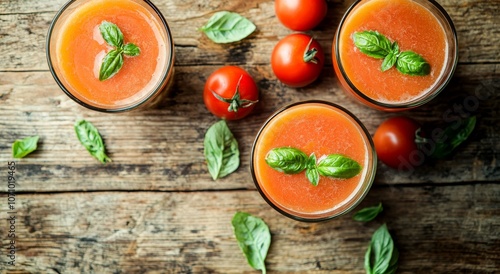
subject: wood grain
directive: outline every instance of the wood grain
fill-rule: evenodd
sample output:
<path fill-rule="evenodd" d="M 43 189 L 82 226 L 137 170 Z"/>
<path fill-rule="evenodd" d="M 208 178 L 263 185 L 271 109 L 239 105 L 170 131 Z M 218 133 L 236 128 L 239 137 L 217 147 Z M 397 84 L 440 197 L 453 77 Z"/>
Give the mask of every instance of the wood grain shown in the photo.
<path fill-rule="evenodd" d="M 500 61 L 499 0 L 438 0 L 454 20 L 459 42 L 459 63 L 450 85 L 434 100 L 421 108 L 399 113 L 385 113 L 362 106 L 348 98 L 340 87 L 331 66 L 331 44 L 336 26 L 352 0 L 328 0 L 328 16 L 312 33 L 326 50 L 326 65 L 318 81 L 305 88 L 295 89 L 284 86 L 275 77 L 269 65 L 270 54 L 278 40 L 291 33 L 277 21 L 272 0 L 233 1 L 155 0 L 173 31 L 176 55 L 174 87 L 159 108 L 112 115 L 87 110 L 69 99 L 56 84 L 48 70 L 45 54 L 45 44 L 49 23 L 66 0 L 44 1 L 1 0 L 0 6 L 0 161 L 11 161 L 11 144 L 16 139 L 40 134 L 39 149 L 28 157 L 16 161 L 16 216 L 17 266 L 6 268 L 5 248 L 0 253 L 0 273 L 258 273 L 248 266 L 234 239 L 230 221 L 237 210 L 250 212 L 264 219 L 271 229 L 273 240 L 266 262 L 270 273 L 363 273 L 364 253 L 374 230 L 386 222 L 401 254 L 399 273 L 496 273 L 500 267 L 500 130 Z M 398 115 L 410 116 L 423 124 L 440 127 L 461 117 L 477 115 L 478 123 L 473 135 L 450 158 L 425 164 L 410 172 L 401 172 L 379 164 L 374 185 L 359 208 L 383 202 L 385 211 L 373 222 L 362 224 L 351 220 L 352 213 L 328 222 L 313 224 L 296 222 L 280 215 L 267 205 L 255 189 L 249 169 L 251 146 L 258 129 L 273 112 L 289 103 L 311 99 L 327 100 L 345 106 L 362 121 L 371 134 L 384 119 Z M 240 144 L 241 166 L 234 174 L 214 182 L 207 171 L 203 155 L 203 140 L 206 129 L 218 119 L 206 110 L 201 96 L 206 78 L 216 69 L 228 63 L 246 68 L 255 79 L 261 92 L 261 101 L 249 118 L 228 124 Z M 213 43 L 197 30 L 214 12 L 221 10 L 237 11 L 257 24 L 257 31 L 241 42 L 223 45 Z M 113 163 L 101 165 L 80 145 L 73 131 L 75 120 L 88 119 L 100 130 Z M 6 219 L 6 184 L 2 184 L 0 194 L 1 219 Z M 0 241 L 4 247 L 8 245 L 6 221 L 0 224 Z"/>
<path fill-rule="evenodd" d="M 238 172 L 215 183 L 210 179 L 203 156 L 203 138 L 208 127 L 218 120 L 205 109 L 201 95 L 205 80 L 214 68 L 210 66 L 177 67 L 173 92 L 159 109 L 111 115 L 94 112 L 77 105 L 60 90 L 47 72 L 12 72 L 0 73 L 0 99 L 3 103 L 2 113 L 6 119 L 0 121 L 0 126 L 4 129 L 0 134 L 0 155 L 4 160 L 9 158 L 11 144 L 15 139 L 37 134 L 41 136 L 41 143 L 37 152 L 19 161 L 19 180 L 25 184 L 19 191 L 115 190 L 177 190 L 254 188 L 249 169 L 251 146 L 259 128 L 271 113 L 288 103 L 312 99 L 321 99 L 341 104 L 358 116 L 372 134 L 380 122 L 391 115 L 363 107 L 350 99 L 339 89 L 331 69 L 326 69 L 322 78 L 309 89 L 297 90 L 285 87 L 276 80 L 268 66 L 246 67 L 259 83 L 262 97 L 257 110 L 248 119 L 228 123 L 239 142 L 241 153 L 241 165 Z M 423 123 L 441 124 L 460 112 L 453 105 L 462 105 L 463 110 L 479 116 L 478 128 L 471 140 L 461 147 L 460 152 L 446 160 L 424 165 L 410 173 L 399 173 L 380 164 L 376 184 L 405 184 L 429 182 L 446 183 L 465 181 L 496 181 L 500 176 L 500 169 L 497 162 L 500 152 L 500 138 L 493 125 L 500 125 L 498 93 L 493 92 L 500 86 L 498 64 L 460 66 L 450 88 L 428 106 L 404 113 Z M 75 121 L 82 118 L 87 119 L 95 124 L 102 134 L 113 162 L 104 166 L 92 158 L 76 139 L 73 128 Z M 469 102 L 468 98 L 477 98 L 477 107 L 470 109 L 463 106 Z"/>
<path fill-rule="evenodd" d="M 255 273 L 247 264 L 234 239 L 231 223 L 231 218 L 236 211 L 245 211 L 260 217 L 270 226 L 272 242 L 266 262 L 269 272 L 332 273 L 364 273 L 363 264 L 365 251 L 374 230 L 383 223 L 387 224 L 400 252 L 399 273 L 492 273 L 498 270 L 500 259 L 499 215 L 500 211 L 500 185 L 477 184 L 451 187 L 428 186 L 423 188 L 405 187 L 380 187 L 372 189 L 362 207 L 383 201 L 385 212 L 374 221 L 364 224 L 353 221 L 350 214 L 328 222 L 311 224 L 298 222 L 279 215 L 265 203 L 256 191 L 192 192 L 171 193 L 153 192 L 113 192 L 18 195 L 18 259 L 20 269 L 33 273 Z M 0 225 L 0 235 L 6 235 L 5 226 Z M 6 261 L 2 255 L 0 261 Z"/>
<path fill-rule="evenodd" d="M 212 1 L 206 2 L 190 1 L 159 1 L 155 2 L 166 18 L 171 28 L 176 48 L 177 59 L 175 65 L 180 66 L 195 66 L 199 64 L 216 65 L 232 64 L 255 65 L 268 64 L 273 47 L 279 40 L 291 32 L 281 25 L 275 16 L 273 1 Z M 0 61 L 0 70 L 14 71 L 33 70 L 47 70 L 45 51 L 46 36 L 50 24 L 58 9 L 66 1 L 53 1 L 53 4 L 43 3 L 48 1 L 34 1 L 32 5 L 22 5 L 22 1 L 3 1 L 0 7 L 1 37 L 0 49 L 5 55 Z M 500 32 L 497 27 L 500 23 L 497 15 L 500 8 L 500 1 L 478 0 L 461 1 L 459 6 L 453 0 L 439 1 L 449 13 L 454 22 L 458 34 L 460 62 L 467 63 L 483 63 L 500 62 L 500 53 L 496 42 L 500 40 Z M 256 23 L 258 29 L 255 34 L 241 42 L 228 45 L 214 44 L 198 30 L 210 17 L 217 10 L 232 10 L 240 13 Z M 325 50 L 327 65 L 331 65 L 331 46 L 335 30 L 342 15 L 352 1 L 334 1 L 329 3 L 329 12 L 327 17 L 312 33 Z M 24 10 L 19 13 L 17 9 Z M 25 6 L 30 6 L 27 11 Z"/>

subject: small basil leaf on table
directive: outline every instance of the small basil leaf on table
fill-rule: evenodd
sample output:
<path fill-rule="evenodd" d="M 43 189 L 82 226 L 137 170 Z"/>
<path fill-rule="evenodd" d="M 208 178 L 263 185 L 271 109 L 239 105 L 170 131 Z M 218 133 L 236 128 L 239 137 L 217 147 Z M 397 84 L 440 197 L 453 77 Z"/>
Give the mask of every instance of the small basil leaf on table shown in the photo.
<path fill-rule="evenodd" d="M 338 154 L 332 154 L 320 159 L 317 167 L 320 175 L 325 176 L 346 179 L 351 178 L 355 176 L 360 172 L 362 168 L 360 164 L 353 160 L 345 156 Z"/>
<path fill-rule="evenodd" d="M 384 224 L 374 232 L 372 236 L 371 241 L 367 250 L 365 254 L 365 269 L 367 274 L 391 274 L 396 272 L 399 254 L 395 246 L 392 238 L 387 228 L 386 224 Z"/>
<path fill-rule="evenodd" d="M 249 265 L 256 270 L 260 270 L 265 274 L 266 272 L 265 261 L 271 241 L 271 235 L 268 227 L 263 220 L 248 213 L 242 212 L 237 212 L 233 217 L 232 224 L 238 244 L 245 256 Z"/>
<path fill-rule="evenodd" d="M 214 14 L 205 25 L 199 29 L 206 34 L 209 39 L 216 43 L 229 43 L 239 41 L 250 35 L 251 33 L 255 31 L 256 27 L 251 21 L 244 17 L 236 13 L 227 11 L 221 11 Z"/>
<path fill-rule="evenodd" d="M 82 145 L 85 147 L 90 154 L 102 163 L 111 162 L 111 160 L 105 153 L 105 147 L 101 137 L 96 127 L 91 123 L 85 120 L 81 120 L 76 122 L 74 127 L 77 137 Z"/>
<path fill-rule="evenodd" d="M 308 159 L 307 155 L 300 150 L 295 148 L 289 147 L 278 147 L 280 148 L 275 148 L 268 152 L 265 159 L 266 163 L 271 167 L 276 170 L 288 174 L 294 174 L 302 172 L 306 168 L 308 163 Z"/>
<path fill-rule="evenodd" d="M 432 158 L 439 159 L 444 158 L 452 153 L 455 149 L 457 147 L 466 140 L 467 140 L 470 135 L 474 129 L 476 124 L 476 116 L 472 116 L 465 120 L 461 120 L 461 124 L 457 126 L 453 125 L 446 127 L 443 134 L 440 138 L 436 140 L 435 148 L 431 155 Z"/>
<path fill-rule="evenodd" d="M 27 137 L 19 140 L 15 140 L 12 146 L 12 156 L 15 158 L 22 158 L 26 156 L 37 149 L 37 145 L 39 138 L 39 136 L 30 136 L 32 137 Z"/>
<path fill-rule="evenodd" d="M 224 177 L 232 173 L 238 168 L 240 163 L 239 154 L 238 143 L 231 132 L 226 123 L 225 120 L 220 120 L 209 128 L 205 134 L 204 145 L 204 153 L 209 172 L 214 180 Z"/>
<path fill-rule="evenodd" d="M 381 202 L 376 206 L 363 208 L 354 214 L 353 218 L 355 221 L 366 222 L 373 220 L 377 215 L 383 211 L 383 207 Z"/>

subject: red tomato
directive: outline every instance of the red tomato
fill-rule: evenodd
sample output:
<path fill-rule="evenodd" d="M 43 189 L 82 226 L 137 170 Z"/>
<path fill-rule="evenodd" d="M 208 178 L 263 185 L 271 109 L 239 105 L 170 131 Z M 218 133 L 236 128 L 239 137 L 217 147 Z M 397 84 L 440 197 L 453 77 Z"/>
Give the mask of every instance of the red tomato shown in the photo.
<path fill-rule="evenodd" d="M 275 0 L 275 14 L 283 25 L 292 30 L 299 31 L 305 31 L 313 29 L 316 26 L 323 20 L 327 12 L 327 4 L 325 0 Z"/>
<path fill-rule="evenodd" d="M 424 155 L 419 150 L 415 142 L 416 132 L 421 126 L 415 121 L 409 118 L 403 117 L 393 117 L 386 120 L 379 126 L 374 135 L 373 139 L 377 155 L 380 160 L 388 166 L 396 169 L 407 170 L 419 165 L 423 163 L 423 159 Z"/>
<path fill-rule="evenodd" d="M 256 84 L 250 74 L 240 67 L 232 66 L 225 66 L 212 73 L 206 81 L 203 96 L 205 105 L 211 113 L 223 119 L 230 120 L 240 119 L 248 115 L 253 109 L 259 98 L 259 92 Z"/>
<path fill-rule="evenodd" d="M 300 33 L 296 33 L 287 36 L 278 42 L 274 48 L 272 53 L 271 62 L 272 69 L 277 78 L 286 85 L 293 87 L 303 87 L 311 83 L 317 79 L 323 67 L 325 58 L 323 50 L 320 44 L 309 35 Z"/>

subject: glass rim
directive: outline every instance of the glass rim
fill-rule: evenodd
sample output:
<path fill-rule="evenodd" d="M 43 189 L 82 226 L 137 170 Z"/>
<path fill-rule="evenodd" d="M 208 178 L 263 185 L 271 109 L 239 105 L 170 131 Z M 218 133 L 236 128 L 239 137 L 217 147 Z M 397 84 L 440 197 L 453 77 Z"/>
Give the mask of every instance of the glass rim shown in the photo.
<path fill-rule="evenodd" d="M 82 106 L 92 110 L 108 113 L 116 113 L 130 111 L 139 108 L 163 90 L 165 82 L 169 80 L 168 77 L 173 70 L 174 64 L 174 46 L 171 31 L 167 22 L 160 10 L 149 0 L 139 0 L 146 3 L 154 12 L 160 20 L 166 32 L 168 41 L 167 46 L 170 51 L 169 57 L 166 62 L 167 68 L 160 78 L 161 80 L 155 86 L 150 93 L 139 101 L 123 107 L 111 108 L 100 107 L 87 103 L 73 95 L 65 86 L 57 75 L 52 64 L 50 51 L 52 32 L 58 20 L 65 11 L 75 2 L 80 0 L 69 0 L 61 7 L 54 17 L 49 26 L 48 33 L 46 39 L 46 56 L 49 69 L 54 79 L 63 92 L 74 101 Z"/>
<path fill-rule="evenodd" d="M 407 102 L 399 103 L 387 103 L 378 101 L 369 97 L 359 90 L 352 82 L 344 70 L 340 57 L 339 48 L 339 39 L 341 30 L 347 18 L 351 13 L 352 10 L 365 0 L 357 0 L 351 4 L 342 17 L 334 36 L 335 40 L 334 45 L 335 48 L 333 54 L 336 60 L 334 60 L 342 76 L 349 87 L 355 94 L 368 102 L 368 103 L 380 108 L 391 110 L 403 110 L 420 106 L 429 102 L 440 94 L 449 83 L 453 77 L 455 71 L 458 64 L 458 36 L 453 22 L 450 16 L 442 6 L 434 0 L 424 0 L 436 8 L 443 17 L 445 22 L 449 25 L 453 39 L 453 46 L 454 52 L 452 53 L 453 61 L 448 75 L 444 75 L 436 80 L 437 85 L 432 87 L 427 93 Z M 447 32 L 445 26 L 443 26 L 445 33 Z M 444 67 L 448 67 L 446 63 Z"/>
<path fill-rule="evenodd" d="M 251 148 L 250 163 L 250 170 L 253 181 L 259 193 L 266 202 L 268 204 L 277 211 L 283 215 L 294 220 L 304 222 L 310 222 L 310 223 L 326 221 L 336 218 L 348 213 L 362 202 L 370 190 L 375 178 L 377 167 L 377 156 L 373 140 L 369 132 L 364 125 L 355 115 L 345 108 L 337 104 L 323 100 L 306 100 L 297 102 L 291 103 L 275 111 L 262 125 L 257 133 Z M 254 156 L 257 143 L 263 131 L 274 118 L 281 113 L 293 107 L 306 104 L 320 104 L 329 106 L 339 110 L 344 113 L 354 121 L 361 131 L 364 136 L 365 143 L 368 148 L 368 152 L 371 157 L 371 168 L 366 172 L 365 180 L 359 182 L 364 184 L 356 193 L 361 195 L 355 196 L 346 203 L 347 207 L 339 212 L 335 213 L 335 210 L 331 210 L 320 213 L 315 213 L 305 214 L 302 216 L 291 214 L 294 210 L 290 210 L 291 212 L 284 210 L 278 206 L 270 199 L 267 196 L 261 187 L 255 174 Z M 304 215 L 310 215 L 305 218 Z"/>

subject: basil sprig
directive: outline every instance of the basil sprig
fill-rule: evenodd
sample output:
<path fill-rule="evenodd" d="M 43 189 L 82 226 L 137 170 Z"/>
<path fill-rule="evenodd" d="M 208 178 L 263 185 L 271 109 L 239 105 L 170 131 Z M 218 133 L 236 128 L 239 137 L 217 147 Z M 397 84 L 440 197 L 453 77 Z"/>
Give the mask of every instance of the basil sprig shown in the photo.
<path fill-rule="evenodd" d="M 30 136 L 32 137 L 27 137 L 19 140 L 15 140 L 13 144 L 12 145 L 12 156 L 15 158 L 22 158 L 26 156 L 37 149 L 37 145 L 39 138 L 39 136 Z"/>
<path fill-rule="evenodd" d="M 102 163 L 111 162 L 111 160 L 105 153 L 105 147 L 102 139 L 96 127 L 91 123 L 85 120 L 81 120 L 76 122 L 74 127 L 77 137 L 82 145 L 84 146 L 91 155 Z"/>
<path fill-rule="evenodd" d="M 377 215 L 383 211 L 383 207 L 381 202 L 376 206 L 363 208 L 354 214 L 353 218 L 355 221 L 364 222 L 368 222 L 374 219 Z"/>
<path fill-rule="evenodd" d="M 140 50 L 138 46 L 134 44 L 130 43 L 124 44 L 123 34 L 117 25 L 107 21 L 103 21 L 99 26 L 100 33 L 108 45 L 114 47 L 114 49 L 108 52 L 104 58 L 100 69 L 99 76 L 99 80 L 103 81 L 112 77 L 122 68 L 124 60 L 123 59 L 123 54 L 130 57 L 138 56 L 140 54 Z"/>
<path fill-rule="evenodd" d="M 430 65 L 422 56 L 412 51 L 406 51 L 400 52 L 399 45 L 395 42 L 391 42 L 388 38 L 376 31 L 367 30 L 369 31 L 355 32 L 352 37 L 355 45 L 361 52 L 371 57 L 379 59 L 384 59 L 381 66 L 381 71 L 386 71 L 395 65 L 396 65 L 397 70 L 404 74 L 412 76 L 423 76 L 430 73 Z"/>
<path fill-rule="evenodd" d="M 226 123 L 225 120 L 220 120 L 209 128 L 205 134 L 204 145 L 204 153 L 209 172 L 214 180 L 224 177 L 235 171 L 239 166 L 240 162 L 239 155 L 238 143 L 231 132 Z"/>
<path fill-rule="evenodd" d="M 205 25 L 199 29 L 206 34 L 209 39 L 216 43 L 229 43 L 239 41 L 245 38 L 255 31 L 256 27 L 251 21 L 237 13 L 226 11 L 221 11 L 214 14 Z"/>
<path fill-rule="evenodd" d="M 462 143 L 467 140 L 473 131 L 476 125 L 476 116 L 472 116 L 464 120 L 459 120 L 458 124 L 452 124 L 447 126 L 442 133 L 435 139 L 430 139 L 420 136 L 420 130 L 417 130 L 415 137 L 415 141 L 422 151 L 426 145 L 430 146 L 434 149 L 431 150 L 430 157 L 436 159 L 440 159 L 444 158 L 448 156 Z"/>
<path fill-rule="evenodd" d="M 261 219 L 244 212 L 236 212 L 232 220 L 232 224 L 238 244 L 245 256 L 249 265 L 256 270 L 261 270 L 263 274 L 266 273 L 265 261 L 271 241 L 271 235 L 268 227 L 265 222 Z"/>
<path fill-rule="evenodd" d="M 365 269 L 367 274 L 392 274 L 396 272 L 399 253 L 387 228 L 386 224 L 384 224 L 376 230 L 372 236 L 370 244 L 365 254 Z"/>
<path fill-rule="evenodd" d="M 317 159 L 314 153 L 308 157 L 304 152 L 296 148 L 290 147 L 278 147 L 269 151 L 265 158 L 266 163 L 272 168 L 280 172 L 287 174 L 296 174 L 306 170 L 306 178 L 315 186 L 317 186 L 320 178 L 319 175 L 334 178 L 346 179 L 354 177 L 361 171 L 362 167 L 359 163 L 348 157 L 338 154 L 327 155 Z"/>

